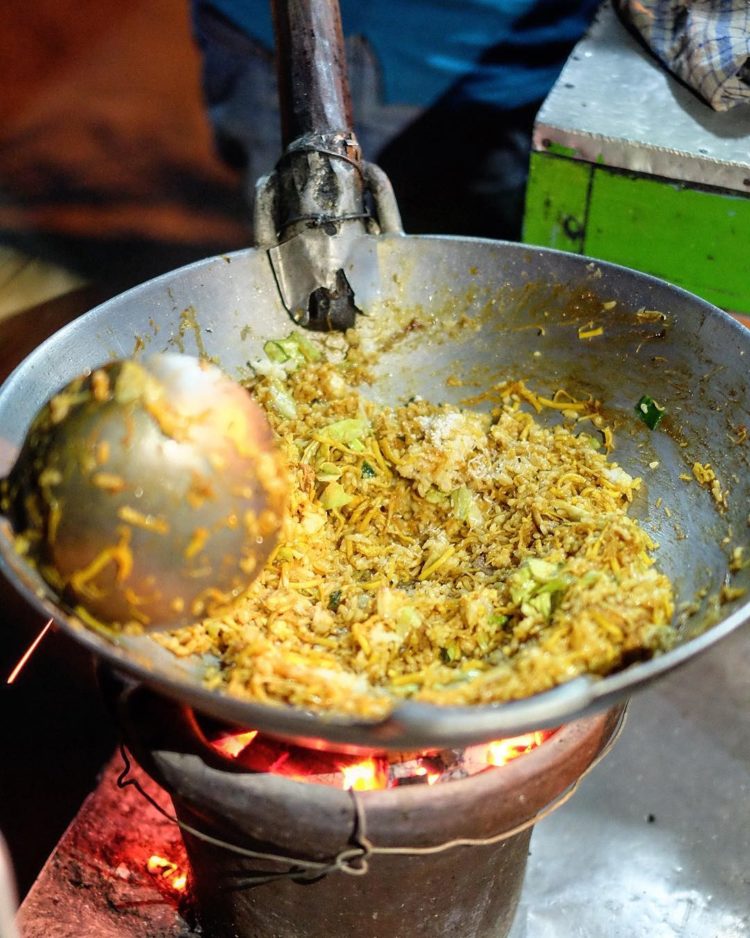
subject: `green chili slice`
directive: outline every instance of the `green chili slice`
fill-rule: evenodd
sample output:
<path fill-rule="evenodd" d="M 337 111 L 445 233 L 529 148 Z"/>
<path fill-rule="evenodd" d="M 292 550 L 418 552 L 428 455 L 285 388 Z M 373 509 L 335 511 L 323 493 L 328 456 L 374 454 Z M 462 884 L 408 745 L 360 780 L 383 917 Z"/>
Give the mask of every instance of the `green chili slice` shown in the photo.
<path fill-rule="evenodd" d="M 643 395 L 635 406 L 635 411 L 643 422 L 651 429 L 655 429 L 662 419 L 666 410 L 648 395 Z"/>

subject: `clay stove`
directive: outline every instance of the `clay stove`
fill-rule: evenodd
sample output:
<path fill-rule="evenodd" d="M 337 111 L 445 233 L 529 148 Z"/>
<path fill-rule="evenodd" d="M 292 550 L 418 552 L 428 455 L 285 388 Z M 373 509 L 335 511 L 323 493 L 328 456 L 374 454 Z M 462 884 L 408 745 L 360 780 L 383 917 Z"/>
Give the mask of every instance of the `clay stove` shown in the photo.
<path fill-rule="evenodd" d="M 188 900 L 205 934 L 215 938 L 332 938 L 362 933 L 372 936 L 443 936 L 460 934 L 466 938 L 508 935 L 523 881 L 533 823 L 561 802 L 612 743 L 622 719 L 622 707 L 516 743 L 518 757 L 503 765 L 493 765 L 492 746 L 419 754 L 343 754 L 310 750 L 205 721 L 190 710 L 140 686 L 116 696 L 126 746 L 146 772 L 170 795 L 183 835 L 189 863 Z M 185 885 L 181 863 L 154 851 L 145 862 L 162 887 L 181 894 Z"/>

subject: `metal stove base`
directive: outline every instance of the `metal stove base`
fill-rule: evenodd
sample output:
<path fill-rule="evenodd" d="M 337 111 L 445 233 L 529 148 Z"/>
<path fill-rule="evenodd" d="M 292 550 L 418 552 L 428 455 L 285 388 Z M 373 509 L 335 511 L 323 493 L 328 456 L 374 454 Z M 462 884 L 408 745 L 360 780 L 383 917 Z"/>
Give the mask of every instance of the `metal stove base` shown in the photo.
<path fill-rule="evenodd" d="M 612 753 L 584 780 L 574 798 L 535 828 L 524 892 L 510 938 L 749 938 L 750 929 L 750 631 L 746 629 L 632 700 L 627 727 Z M 185 854 L 176 829 L 131 789 L 120 793 L 115 782 L 122 763 L 117 755 L 105 770 L 101 783 L 84 805 L 22 905 L 19 920 L 24 938 L 197 938 L 201 933 L 192 927 L 189 903 L 165 881 L 147 872 L 145 863 L 154 852 L 182 865 Z M 378 938 L 369 921 L 363 924 L 363 936 Z"/>

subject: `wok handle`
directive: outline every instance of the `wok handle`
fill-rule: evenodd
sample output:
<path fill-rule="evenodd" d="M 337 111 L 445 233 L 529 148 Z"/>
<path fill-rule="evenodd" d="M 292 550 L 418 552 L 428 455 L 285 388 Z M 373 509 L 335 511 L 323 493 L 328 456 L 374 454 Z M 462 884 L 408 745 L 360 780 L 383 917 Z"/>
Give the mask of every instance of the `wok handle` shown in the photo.
<path fill-rule="evenodd" d="M 287 146 L 295 140 L 309 134 L 331 134 L 351 131 L 353 121 L 346 66 L 346 59 L 338 0 L 271 0 L 276 37 L 278 81 L 283 145 Z"/>

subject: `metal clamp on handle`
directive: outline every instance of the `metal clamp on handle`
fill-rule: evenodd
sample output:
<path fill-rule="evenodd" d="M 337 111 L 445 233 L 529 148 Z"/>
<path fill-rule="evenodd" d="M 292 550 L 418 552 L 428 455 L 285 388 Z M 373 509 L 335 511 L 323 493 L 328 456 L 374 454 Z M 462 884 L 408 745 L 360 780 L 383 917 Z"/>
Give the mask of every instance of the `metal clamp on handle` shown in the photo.
<path fill-rule="evenodd" d="M 257 182 L 254 220 L 256 244 L 268 252 L 281 300 L 293 319 L 302 326 L 320 331 L 345 330 L 353 325 L 359 310 L 347 272 L 357 241 L 364 235 L 382 232 L 402 233 L 400 217 L 389 181 L 381 170 L 362 161 L 360 148 L 353 131 L 341 24 L 337 4 L 326 0 L 273 0 L 277 48 L 278 75 L 283 139 L 286 148 L 274 171 Z"/>
<path fill-rule="evenodd" d="M 273 173 L 259 180 L 256 189 L 254 226 L 257 245 L 267 251 L 282 302 L 296 323 L 317 331 L 344 330 L 353 326 L 359 309 L 355 302 L 355 291 L 346 272 L 358 241 L 364 236 L 382 233 L 403 234 L 400 216 L 388 177 L 377 167 L 351 157 L 348 152 L 336 153 L 331 144 L 340 142 L 342 150 L 352 151 L 353 135 L 347 135 L 344 142 L 338 134 L 336 139 L 317 139 L 313 147 L 311 138 L 302 138 L 289 148 Z"/>

